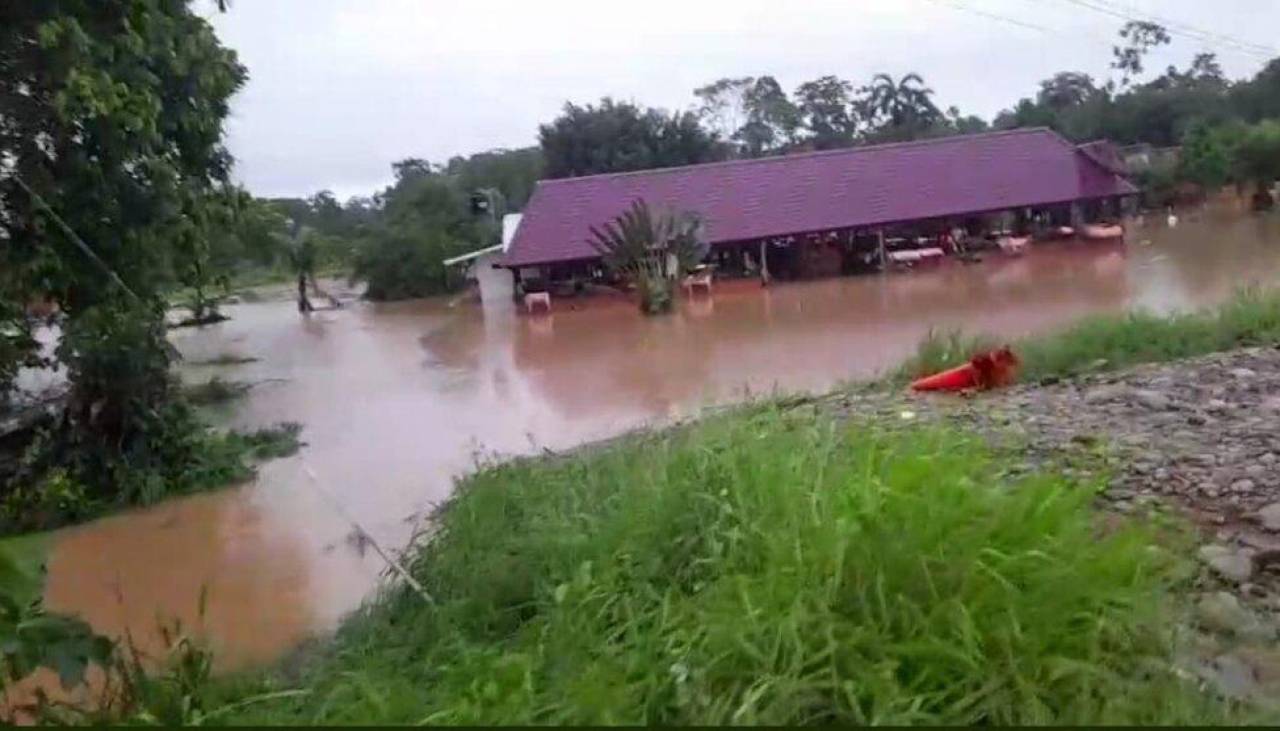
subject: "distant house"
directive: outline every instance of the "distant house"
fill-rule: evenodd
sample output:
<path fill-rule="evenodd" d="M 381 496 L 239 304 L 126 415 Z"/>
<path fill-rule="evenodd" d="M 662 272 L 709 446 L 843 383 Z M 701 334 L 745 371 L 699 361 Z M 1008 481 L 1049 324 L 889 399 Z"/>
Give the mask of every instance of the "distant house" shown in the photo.
<path fill-rule="evenodd" d="M 540 181 L 525 208 L 524 217 L 498 266 L 546 278 L 585 276 L 598 269 L 598 256 L 590 242 L 590 228 L 610 221 L 634 201 L 642 198 L 653 208 L 693 212 L 701 217 L 713 257 L 734 254 L 750 265 L 752 253 L 769 243 L 769 269 L 776 269 L 773 257 L 799 259 L 808 242 L 852 252 L 883 236 L 915 237 L 959 225 L 980 226 L 987 215 L 1008 211 L 1024 220 L 1074 221 L 1117 208 L 1118 200 L 1138 191 L 1125 177 L 1119 154 L 1108 144 L 1075 145 L 1048 129 L 1036 128 L 653 170 Z"/>

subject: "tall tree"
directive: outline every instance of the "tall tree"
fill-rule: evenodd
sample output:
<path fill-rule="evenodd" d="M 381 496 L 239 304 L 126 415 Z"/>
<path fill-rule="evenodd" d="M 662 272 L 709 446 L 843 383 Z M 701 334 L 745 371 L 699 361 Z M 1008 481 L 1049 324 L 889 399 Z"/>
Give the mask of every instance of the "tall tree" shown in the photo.
<path fill-rule="evenodd" d="M 1231 172 L 1231 151 L 1227 149 L 1222 138 L 1207 123 L 1201 122 L 1190 127 L 1182 139 L 1182 147 L 1179 159 L 1180 174 L 1183 178 L 1199 185 L 1204 191 L 1211 192 L 1216 190 L 1226 183 Z"/>
<path fill-rule="evenodd" d="M 1235 166 L 1241 179 L 1255 182 L 1261 187 L 1269 187 L 1280 179 L 1280 120 L 1266 120 L 1248 129 L 1240 140 L 1235 152 L 1236 162 Z"/>
<path fill-rule="evenodd" d="M 653 108 L 643 109 L 631 103 L 615 101 L 606 97 L 597 105 L 578 106 L 567 102 L 560 117 L 539 127 L 539 138 L 546 166 L 545 173 L 548 178 L 557 178 L 685 165 L 722 159 L 725 153 L 724 146 L 715 135 L 702 127 L 692 112 L 668 114 Z"/>
<path fill-rule="evenodd" d="M 818 150 L 842 147 L 852 144 L 856 130 L 857 121 L 851 113 L 851 83 L 835 76 L 827 75 L 800 85 L 794 95 L 802 124 L 807 133 L 805 141 Z"/>
<path fill-rule="evenodd" d="M 746 155 L 754 157 L 778 151 L 795 142 L 796 133 L 801 124 L 801 112 L 789 98 L 773 76 L 760 76 L 745 93 L 743 101 L 746 111 L 746 121 L 734 132 L 733 139 L 743 146 Z"/>
<path fill-rule="evenodd" d="M 163 336 L 163 304 L 159 291 L 172 258 L 201 245 L 209 230 L 214 199 L 228 178 L 232 159 L 223 145 L 223 124 L 231 95 L 245 82 L 246 72 L 234 53 L 220 44 L 211 26 L 184 0 L 63 0 L 59 2 L 11 2 L 0 5 L 0 270 L 6 271 L 0 301 L 22 303 L 34 297 L 52 297 L 69 317 L 56 356 L 67 368 L 73 395 L 63 424 L 79 455 L 92 454 L 82 473 L 99 484 L 119 483 L 119 470 L 145 469 L 181 439 L 158 434 L 175 392 L 167 372 L 171 352 Z M 95 254 L 91 257 L 79 246 L 82 240 Z"/>
<path fill-rule="evenodd" d="M 986 120 L 976 115 L 963 115 L 956 106 L 949 106 L 946 112 L 946 123 L 955 134 L 973 134 L 988 131 L 990 127 Z"/>
<path fill-rule="evenodd" d="M 1121 73 L 1121 87 L 1128 86 L 1132 79 L 1144 72 L 1144 58 L 1149 51 L 1156 47 L 1169 44 L 1171 39 L 1167 31 L 1162 25 L 1148 21 L 1128 21 L 1118 33 L 1123 43 L 1112 48 L 1113 59 L 1110 67 Z"/>
<path fill-rule="evenodd" d="M 423 177 L 435 173 L 438 168 L 424 158 L 411 157 L 392 163 L 393 174 L 397 182 L 416 177 Z M 332 199 L 332 194 L 322 190 L 322 194 L 326 194 Z"/>
<path fill-rule="evenodd" d="M 1195 81 L 1213 83 L 1226 83 L 1222 68 L 1214 53 L 1203 52 L 1195 55 L 1189 70 L 1189 76 Z"/>
<path fill-rule="evenodd" d="M 1007 129 L 1044 126 L 1058 128 L 1058 116 L 1052 109 L 1029 98 L 1024 97 L 1011 109 L 1003 110 L 997 114 L 992 125 L 997 129 Z"/>
<path fill-rule="evenodd" d="M 377 220 L 360 234 L 355 255 L 352 278 L 367 283 L 366 296 L 375 301 L 420 297 L 445 291 L 450 283 L 442 260 L 492 242 L 497 233 L 485 219 L 471 215 L 469 204 L 469 191 L 462 190 L 453 176 L 438 172 L 424 175 L 402 176 L 380 196 L 384 203 Z"/>
<path fill-rule="evenodd" d="M 864 108 L 872 115 L 870 120 L 873 124 L 886 125 L 896 128 L 907 127 L 919 128 L 928 126 L 940 120 L 942 115 L 932 100 L 934 91 L 925 85 L 922 76 L 915 72 L 904 75 L 896 82 L 889 74 L 879 73 L 874 76 L 869 86 L 863 88 L 865 103 Z"/>
<path fill-rule="evenodd" d="M 542 150 L 536 146 L 516 149 L 498 149 L 481 152 L 467 157 L 457 156 L 449 160 L 445 167 L 445 173 L 454 178 L 463 190 L 472 191 L 489 188 L 499 191 L 506 203 L 508 210 L 520 210 L 528 200 L 536 183 L 543 176 L 544 164 Z"/>
<path fill-rule="evenodd" d="M 731 140 L 747 121 L 749 112 L 748 97 L 755 85 L 755 79 L 749 76 L 736 78 L 722 78 L 694 90 L 694 95 L 700 101 L 696 112 L 700 121 L 721 139 Z"/>
<path fill-rule="evenodd" d="M 1040 82 L 1040 88 L 1036 99 L 1037 103 L 1055 112 L 1060 112 L 1069 108 L 1079 106 L 1098 96 L 1102 92 L 1091 76 L 1082 72 L 1059 72 L 1049 79 Z"/>
<path fill-rule="evenodd" d="M 1230 90 L 1230 100 L 1232 109 L 1245 120 L 1253 122 L 1269 118 L 1280 118 L 1280 57 L 1272 60 L 1251 80 L 1234 84 Z"/>

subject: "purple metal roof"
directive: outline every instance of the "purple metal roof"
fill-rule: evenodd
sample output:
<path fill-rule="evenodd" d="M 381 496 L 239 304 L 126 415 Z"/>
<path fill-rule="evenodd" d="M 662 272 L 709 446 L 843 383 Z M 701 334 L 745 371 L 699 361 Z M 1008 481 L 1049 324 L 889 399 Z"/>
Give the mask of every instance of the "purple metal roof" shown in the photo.
<path fill-rule="evenodd" d="M 694 211 L 704 219 L 706 240 L 711 244 L 1014 208 L 1133 193 L 1137 189 L 1051 130 L 1037 128 L 802 154 L 538 182 L 501 266 L 522 266 L 597 257 L 589 241 L 589 228 L 612 220 L 636 199 L 643 198 L 652 208 Z"/>

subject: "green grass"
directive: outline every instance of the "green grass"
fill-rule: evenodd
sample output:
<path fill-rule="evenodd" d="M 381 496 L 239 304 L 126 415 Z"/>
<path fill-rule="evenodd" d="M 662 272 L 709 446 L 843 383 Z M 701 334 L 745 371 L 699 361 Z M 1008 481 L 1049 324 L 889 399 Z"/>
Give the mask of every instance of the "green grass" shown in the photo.
<path fill-rule="evenodd" d="M 975 439 L 955 431 L 910 427 L 897 431 L 839 424 L 808 409 L 749 408 L 678 431 L 624 440 L 617 445 L 567 458 L 525 460 L 487 468 L 464 481 L 440 515 L 440 531 L 410 559 L 410 569 L 436 601 L 432 605 L 406 589 L 389 590 L 345 623 L 332 643 L 310 658 L 297 676 L 238 687 L 240 694 L 300 686 L 306 695 L 254 706 L 228 720 L 244 723 L 638 723 L 677 724 L 920 723 L 1174 723 L 1231 721 L 1233 712 L 1173 676 L 1173 588 L 1189 575 L 1148 526 L 1134 521 L 1103 532 L 1088 503 L 1094 488 L 1043 475 L 1010 481 L 1000 457 Z"/>
<path fill-rule="evenodd" d="M 1280 290 L 1242 290 L 1221 306 L 1193 312 L 1158 315 L 1143 311 L 1090 316 L 1058 331 L 1014 341 L 1013 348 L 1022 360 L 1021 376 L 1026 380 L 1075 376 L 1089 371 L 1119 369 L 1142 363 L 1176 360 L 1244 346 L 1280 344 Z M 990 336 L 967 336 L 958 332 L 930 333 L 918 346 L 917 353 L 887 379 L 894 385 L 953 366 L 968 359 L 973 353 L 993 346 L 998 340 Z"/>
<path fill-rule="evenodd" d="M 283 422 L 248 433 L 235 431 L 214 434 L 209 437 L 199 463 L 192 467 L 189 477 L 192 484 L 199 489 L 210 489 L 224 486 L 251 478 L 256 472 L 256 463 L 271 459 L 290 456 L 298 451 L 304 444 L 299 438 L 303 427 L 297 422 Z"/>
<path fill-rule="evenodd" d="M 930 328 L 925 337 L 918 343 L 916 352 L 903 363 L 891 377 L 894 382 L 904 382 L 943 371 L 956 365 L 967 361 L 977 353 L 989 350 L 998 346 L 993 339 L 987 336 L 970 336 L 959 330 L 940 331 Z"/>

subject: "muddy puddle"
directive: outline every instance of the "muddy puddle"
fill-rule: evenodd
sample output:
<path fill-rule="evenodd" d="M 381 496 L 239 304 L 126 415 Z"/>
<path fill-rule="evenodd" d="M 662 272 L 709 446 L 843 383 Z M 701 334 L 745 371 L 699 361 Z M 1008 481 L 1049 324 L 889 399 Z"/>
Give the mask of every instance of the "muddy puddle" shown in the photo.
<path fill-rule="evenodd" d="M 958 327 L 1010 337 L 1054 327 L 1085 314 L 1141 306 L 1161 311 L 1210 304 L 1249 282 L 1275 283 L 1280 272 L 1280 219 L 1205 216 L 1183 216 L 1182 225 L 1133 228 L 1126 243 L 1061 242 L 1039 245 L 1018 260 L 992 256 L 979 265 L 954 264 L 903 274 L 778 284 L 764 291 L 753 282 L 720 283 L 713 297 L 687 301 L 670 317 L 643 318 L 625 301 L 561 301 L 553 316 L 523 317 L 501 296 L 486 304 L 433 301 L 378 305 L 357 302 L 304 320 L 288 299 L 228 306 L 229 322 L 175 335 L 175 344 L 192 362 L 231 354 L 260 360 L 235 366 L 184 366 L 183 377 L 194 382 L 214 376 L 264 382 L 219 418 L 229 425 L 251 427 L 286 420 L 303 422 L 306 447 L 298 456 L 266 464 L 255 481 L 237 488 L 181 499 L 63 531 L 52 548 L 46 597 L 50 608 L 81 613 L 100 631 L 150 637 L 158 617 L 176 617 L 208 634 L 223 669 L 272 660 L 311 635 L 326 633 L 375 588 L 382 565 L 375 553 L 356 539 L 336 504 L 386 546 L 401 546 L 430 507 L 448 495 L 454 477 L 486 455 L 559 449 L 760 392 L 827 389 L 843 380 L 869 376 L 900 361 L 930 327 Z M 506 283 L 497 275 L 484 283 L 498 292 Z M 204 616 L 197 616 L 201 590 L 208 592 Z"/>

